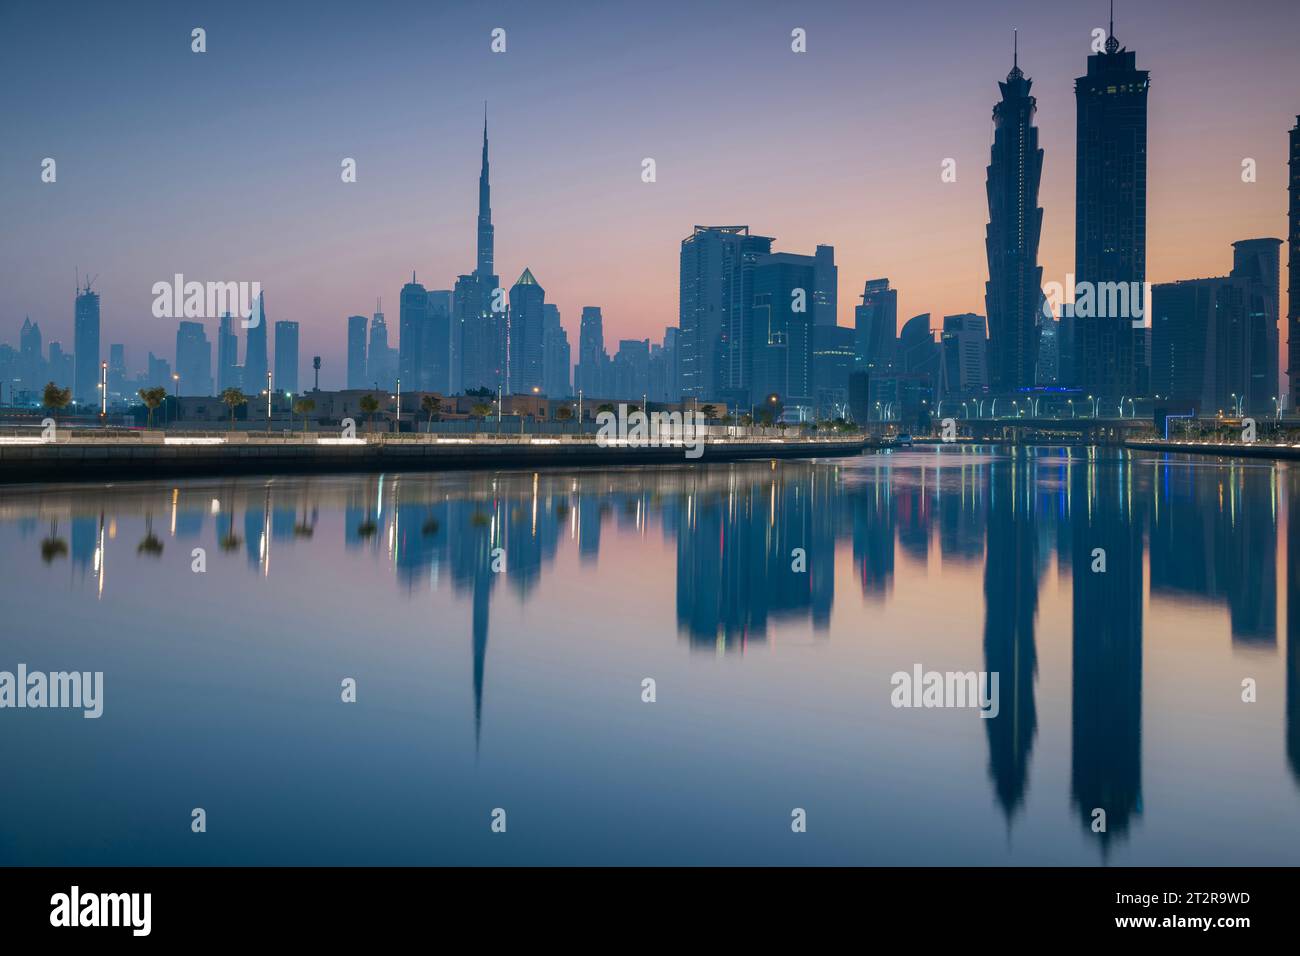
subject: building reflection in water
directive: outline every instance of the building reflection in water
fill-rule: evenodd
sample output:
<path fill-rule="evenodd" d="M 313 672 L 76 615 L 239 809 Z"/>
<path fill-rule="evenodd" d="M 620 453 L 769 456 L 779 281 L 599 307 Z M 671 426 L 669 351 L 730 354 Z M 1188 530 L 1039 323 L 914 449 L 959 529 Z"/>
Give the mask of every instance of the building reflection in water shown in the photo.
<path fill-rule="evenodd" d="M 104 591 L 107 563 L 165 559 L 190 561 L 190 547 L 215 546 L 214 561 L 240 555 L 256 575 L 273 579 L 272 564 L 342 555 L 345 562 L 385 562 L 400 593 L 448 589 L 469 602 L 475 745 L 480 747 L 490 682 L 487 673 L 494 589 L 503 588 L 526 605 L 566 549 L 582 570 L 599 561 L 602 544 L 655 537 L 675 547 L 675 619 L 684 649 L 737 658 L 790 625 L 806 624 L 816 641 L 862 639 L 831 627 L 837 579 L 871 615 L 892 602 L 897 557 L 924 569 L 931 560 L 983 574 L 983 668 L 1000 675 L 1000 714 L 984 724 L 992 795 L 1009 829 L 1028 803 L 1038 723 L 1039 641 L 1067 635 L 1043 635 L 1039 620 L 1042 581 L 1053 568 L 1070 602 L 1070 808 L 1081 829 L 1091 834 L 1097 808 L 1107 814 L 1101 852 L 1131 835 L 1143 811 L 1143 620 L 1145 600 L 1225 608 L 1234 651 L 1274 654 L 1278 640 L 1277 575 L 1286 567 L 1285 762 L 1300 781 L 1300 515 L 1290 507 L 1300 474 L 1282 465 L 1217 463 L 1102 450 L 954 448 L 873 455 L 844 461 L 760 463 L 604 471 L 261 479 L 15 491 L 0 496 L 0 522 L 15 530 L 51 568 L 66 559 L 75 578 Z M 119 549 L 105 530 L 134 520 L 141 524 Z M 341 515 L 342 538 L 321 532 L 323 516 Z M 151 547 L 135 549 L 147 525 Z"/>

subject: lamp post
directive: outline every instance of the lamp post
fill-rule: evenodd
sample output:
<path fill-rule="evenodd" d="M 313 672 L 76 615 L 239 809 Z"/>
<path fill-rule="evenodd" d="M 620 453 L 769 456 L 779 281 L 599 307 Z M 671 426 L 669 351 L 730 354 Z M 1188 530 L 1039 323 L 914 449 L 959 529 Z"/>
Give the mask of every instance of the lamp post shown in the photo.
<path fill-rule="evenodd" d="M 272 415 L 272 373 L 269 369 L 266 374 L 267 416 L 267 431 L 269 435 Z"/>
<path fill-rule="evenodd" d="M 107 401 L 107 362 L 101 362 L 101 373 L 99 387 L 101 394 L 101 424 L 106 425 Z"/>
<path fill-rule="evenodd" d="M 398 433 L 400 433 L 401 415 L 401 380 L 399 376 L 396 380 L 396 407 L 396 424 Z"/>

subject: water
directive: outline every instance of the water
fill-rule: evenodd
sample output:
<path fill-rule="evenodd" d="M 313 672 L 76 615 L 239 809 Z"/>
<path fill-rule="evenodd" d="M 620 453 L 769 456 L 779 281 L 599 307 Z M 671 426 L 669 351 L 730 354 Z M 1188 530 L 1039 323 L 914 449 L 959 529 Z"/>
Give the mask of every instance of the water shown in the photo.
<path fill-rule="evenodd" d="M 1300 561 L 1295 467 L 1083 449 L 944 448 L 873 454 L 845 460 L 566 472 L 253 479 L 0 489 L 0 669 L 104 671 L 104 716 L 92 721 L 71 710 L 0 710 L 0 864 L 836 863 L 841 864 L 1294 864 L 1300 861 L 1300 620 Z M 999 672 L 1000 715 L 984 720 L 972 709 L 893 708 L 891 674 L 925 670 Z M 206 810 L 207 833 L 191 833 L 191 809 Z M 357 703 L 341 702 L 341 681 L 356 679 Z M 807 833 L 791 832 L 793 809 L 807 811 Z M 493 809 L 506 810 L 506 833 L 490 831 Z M 807 572 L 792 572 L 792 549 L 805 549 Z M 656 703 L 642 702 L 642 679 L 655 679 Z M 1106 810 L 1106 832 L 1092 832 L 1093 808 Z M 205 549 L 206 572 L 192 571 L 194 548 Z M 1258 700 L 1241 700 L 1248 677 Z M 1091 571 L 1100 547 L 1107 571 Z"/>

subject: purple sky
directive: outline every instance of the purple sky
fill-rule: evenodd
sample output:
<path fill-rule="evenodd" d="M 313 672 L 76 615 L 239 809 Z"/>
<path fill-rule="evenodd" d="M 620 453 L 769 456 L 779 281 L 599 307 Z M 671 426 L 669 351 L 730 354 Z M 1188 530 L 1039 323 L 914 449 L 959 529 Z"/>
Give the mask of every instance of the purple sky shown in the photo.
<path fill-rule="evenodd" d="M 747 223 L 784 251 L 810 253 L 817 242 L 835 244 L 840 270 L 840 324 L 848 325 L 864 279 L 887 275 L 900 291 L 899 315 L 983 311 L 985 176 L 997 84 L 1010 68 L 1011 28 L 1020 28 L 1021 66 L 1034 82 L 1043 148 L 1044 282 L 1063 281 L 1073 262 L 1074 78 L 1084 71 L 1092 28 L 1105 27 L 1106 4 L 939 1 L 902 4 L 810 3 L 221 4 L 7 5 L 0 14 L 0 114 L 7 119 L 0 168 L 0 341 L 14 342 L 26 314 L 71 349 L 74 270 L 99 275 L 105 343 L 126 342 L 130 368 L 142 368 L 147 350 L 172 358 L 176 323 L 151 316 L 152 284 L 180 272 L 190 279 L 262 281 L 270 318 L 302 323 L 302 364 L 321 353 L 325 388 L 343 384 L 346 315 L 371 312 L 379 295 L 395 328 L 398 291 L 413 269 L 429 288 L 448 288 L 473 267 L 478 141 L 483 100 L 490 102 L 497 271 L 508 285 L 528 266 L 561 309 L 575 351 L 581 306 L 603 306 L 607 340 L 660 335 L 676 319 L 678 244 L 695 224 Z M 1300 5 L 1288 0 L 1123 0 L 1115 34 L 1151 72 L 1149 280 L 1157 281 L 1227 273 L 1233 239 L 1286 235 L 1286 135 L 1300 109 Z M 190 52 L 190 29 L 207 29 L 208 53 Z M 358 183 L 339 181 L 344 156 L 358 160 Z M 807 29 L 808 53 L 791 53 L 790 30 Z M 41 159 L 56 158 L 58 182 L 40 182 Z M 488 49 L 493 27 L 508 31 L 504 55 Z M 657 160 L 658 182 L 641 182 L 642 158 Z M 940 163 L 957 160 L 957 183 L 940 182 Z M 1257 159 L 1257 183 L 1242 183 L 1241 162 Z"/>

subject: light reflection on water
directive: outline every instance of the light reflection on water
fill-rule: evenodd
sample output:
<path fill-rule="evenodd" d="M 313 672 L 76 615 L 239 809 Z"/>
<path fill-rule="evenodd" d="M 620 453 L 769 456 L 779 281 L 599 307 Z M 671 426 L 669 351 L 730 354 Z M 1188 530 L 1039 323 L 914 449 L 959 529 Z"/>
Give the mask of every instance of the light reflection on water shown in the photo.
<path fill-rule="evenodd" d="M 0 490 L 0 668 L 104 670 L 106 690 L 101 720 L 56 711 L 1 710 L 0 863 L 1098 863 L 1215 864 L 1300 862 L 1300 687 L 1290 598 L 1300 594 L 1300 565 L 1289 546 L 1297 472 L 1283 465 L 1169 458 L 1116 451 L 939 448 L 837 460 L 601 471 L 249 479 Z M 998 672 L 1002 705 L 995 720 L 957 709 L 894 709 L 889 676 L 913 669 Z M 189 833 L 190 809 L 207 810 L 209 833 Z M 492 808 L 508 810 L 507 834 L 489 832 Z M 792 808 L 808 810 L 808 833 L 790 833 Z M 339 701 L 343 678 L 357 679 L 357 703 Z M 641 702 L 643 678 L 656 680 L 657 702 Z M 1107 832 L 1092 832 L 1094 808 L 1106 809 Z M 1258 702 L 1241 702 L 1244 679 L 1257 683 Z M 805 551 L 807 572 L 792 571 L 795 548 Z"/>

